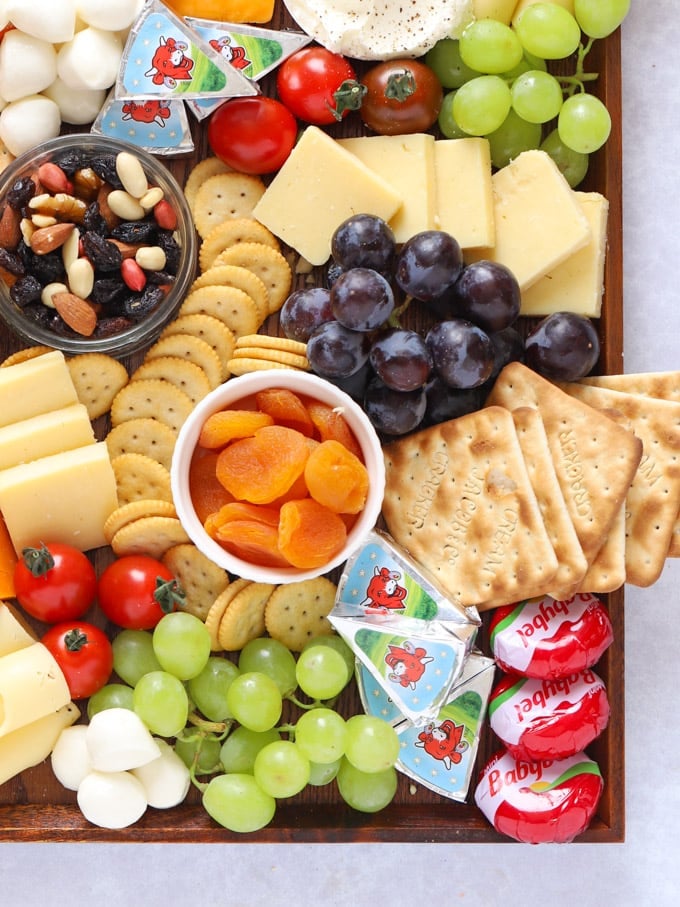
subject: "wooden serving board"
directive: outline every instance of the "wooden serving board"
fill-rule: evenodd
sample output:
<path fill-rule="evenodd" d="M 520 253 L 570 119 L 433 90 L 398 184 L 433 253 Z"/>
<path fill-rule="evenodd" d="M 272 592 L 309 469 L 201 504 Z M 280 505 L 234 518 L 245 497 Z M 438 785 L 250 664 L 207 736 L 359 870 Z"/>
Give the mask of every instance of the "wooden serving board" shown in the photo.
<path fill-rule="evenodd" d="M 401 776 L 396 797 L 388 808 L 374 815 L 362 815 L 343 804 L 334 783 L 323 788 L 308 787 L 303 793 L 279 805 L 272 825 L 252 835 L 233 835 L 213 822 L 202 808 L 198 791 L 193 788 L 184 804 L 170 811 L 151 809 L 133 826 L 116 832 L 87 824 L 76 804 L 75 794 L 66 790 L 56 781 L 47 762 L 0 786 L 0 841 L 229 842 L 439 842 L 496 843 L 510 840 L 497 834 L 474 805 L 463 805 L 441 797 Z M 620 373 L 623 367 L 622 278 L 622 176 L 620 39 L 618 33 L 596 44 L 588 59 L 588 69 L 600 72 L 599 80 L 589 88 L 604 101 L 613 119 L 612 134 L 605 148 L 593 156 L 586 182 L 579 188 L 602 192 L 609 200 L 609 235 L 603 313 L 598 325 L 602 348 L 599 370 L 604 374 Z M 612 711 L 608 728 L 588 751 L 600 767 L 606 784 L 597 813 L 589 829 L 577 840 L 586 842 L 607 843 L 624 841 L 625 820 L 624 749 L 624 594 L 622 589 L 603 598 L 608 607 L 615 633 L 614 642 L 595 668 L 606 684 Z M 182 184 L 193 164 L 209 153 L 205 126 L 191 118 L 196 150 L 192 156 L 166 162 Z M 482 737 L 477 765 L 480 769 L 500 745 L 488 729 Z M 0 360 L 23 345 L 0 324 Z M 352 117 L 329 130 L 334 135 L 355 135 L 361 132 L 358 118 Z M 348 714 L 361 710 L 354 684 L 343 694 L 342 709 Z M 296 27 L 279 1 L 271 27 Z M 488 655 L 487 616 L 478 643 Z M 96 553 L 95 560 L 103 565 L 111 555 L 104 549 Z M 261 85 L 266 94 L 273 94 L 273 76 Z M 277 332 L 277 322 L 271 318 L 263 330 Z M 413 315 L 410 326 L 418 328 L 418 315 Z M 106 422 L 96 426 L 100 434 L 106 431 Z M 468 800 L 473 803 L 474 775 Z"/>

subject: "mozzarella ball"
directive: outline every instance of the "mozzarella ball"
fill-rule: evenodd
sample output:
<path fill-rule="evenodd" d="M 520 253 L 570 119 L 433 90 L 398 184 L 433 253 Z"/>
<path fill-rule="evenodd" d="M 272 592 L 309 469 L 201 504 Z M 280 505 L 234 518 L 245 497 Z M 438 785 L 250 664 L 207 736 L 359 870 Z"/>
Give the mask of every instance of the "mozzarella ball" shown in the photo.
<path fill-rule="evenodd" d="M 16 29 L 6 32 L 0 46 L 0 95 L 8 102 L 38 93 L 51 84 L 56 76 L 57 70 L 56 66 L 57 56 L 52 44 Z"/>
<path fill-rule="evenodd" d="M 149 806 L 156 808 L 163 809 L 174 807 L 184 801 L 191 785 L 191 779 L 189 770 L 183 761 L 166 741 L 160 738 L 154 738 L 160 750 L 160 756 L 143 766 L 133 769 L 132 773 L 143 785 Z"/>
<path fill-rule="evenodd" d="M 93 768 L 99 771 L 108 772 L 127 771 L 145 764 L 160 756 L 160 750 L 149 731 L 136 713 L 126 708 L 109 708 L 95 714 L 87 727 L 86 741 Z"/>
<path fill-rule="evenodd" d="M 93 824 L 103 828 L 118 829 L 134 824 L 146 812 L 147 802 L 143 786 L 140 781 L 128 772 L 109 772 L 91 771 L 83 780 L 78 788 L 77 797 L 78 806 L 86 819 Z"/>
<path fill-rule="evenodd" d="M 59 736 L 51 754 L 51 766 L 57 780 L 67 789 L 77 791 L 83 779 L 92 769 L 89 753 L 86 742 L 87 725 L 73 725 L 63 730 Z"/>
<path fill-rule="evenodd" d="M 96 118 L 106 99 L 106 91 L 102 89 L 75 89 L 70 87 L 58 76 L 51 85 L 44 90 L 43 94 L 54 101 L 59 107 L 62 121 L 69 124 L 78 125 L 89 124 Z"/>
<path fill-rule="evenodd" d="M 0 139 L 11 153 L 16 156 L 59 135 L 61 123 L 58 105 L 50 99 L 41 95 L 29 95 L 29 96 L 7 104 L 0 114 Z"/>
<path fill-rule="evenodd" d="M 118 36 L 110 32 L 88 26 L 75 34 L 72 40 L 62 45 L 57 56 L 57 75 L 71 88 L 83 90 L 107 89 L 115 83 L 118 73 L 123 49 L 123 45 Z"/>
<path fill-rule="evenodd" d="M 30 4 L 24 0 L 4 0 L 4 11 L 9 19 L 17 28 L 30 35 L 51 43 L 59 43 L 70 40 L 74 36 L 75 26 L 75 0 L 30 0 Z"/>
<path fill-rule="evenodd" d="M 76 10 L 79 17 L 90 26 L 109 31 L 115 31 L 128 28 L 137 16 L 139 9 L 138 0 L 118 0 L 114 3 L 109 0 L 76 0 Z"/>

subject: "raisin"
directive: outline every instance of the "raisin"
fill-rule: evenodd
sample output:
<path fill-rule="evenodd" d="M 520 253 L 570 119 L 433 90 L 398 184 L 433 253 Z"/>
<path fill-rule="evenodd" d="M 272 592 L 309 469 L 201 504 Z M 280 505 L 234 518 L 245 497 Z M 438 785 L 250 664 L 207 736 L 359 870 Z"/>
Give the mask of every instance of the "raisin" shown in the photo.
<path fill-rule="evenodd" d="M 43 286 L 49 283 L 58 282 L 62 282 L 66 274 L 60 248 L 49 253 L 42 255 L 37 255 L 28 248 L 23 256 L 26 268 L 26 272 L 35 276 Z"/>
<path fill-rule="evenodd" d="M 120 241 L 132 244 L 142 243 L 145 244 L 155 244 L 155 240 L 157 232 L 157 227 L 153 221 L 145 220 L 130 222 L 123 222 L 115 227 L 111 231 L 111 237 Z"/>
<path fill-rule="evenodd" d="M 160 285 L 173 284 L 175 280 L 175 275 L 165 270 L 153 271 L 146 272 L 147 280 L 149 284 Z"/>
<path fill-rule="evenodd" d="M 166 269 L 175 275 L 178 269 L 181 253 L 181 248 L 170 231 L 163 230 L 159 230 L 156 239 L 156 245 L 163 249 L 166 255 Z"/>
<path fill-rule="evenodd" d="M 0 266 L 13 275 L 21 277 L 26 273 L 25 263 L 17 252 L 13 252 L 4 248 L 0 247 Z"/>
<path fill-rule="evenodd" d="M 98 234 L 103 237 L 106 237 L 108 233 L 108 226 L 105 219 L 101 214 L 99 203 L 95 201 L 88 205 L 83 218 L 82 225 L 85 231 L 90 231 Z"/>
<path fill-rule="evenodd" d="M 117 312 L 122 311 L 122 304 L 125 298 L 129 295 L 129 291 L 120 277 L 108 277 L 96 279 L 89 299 L 94 303 L 104 306 L 107 310 Z"/>
<path fill-rule="evenodd" d="M 147 286 L 141 296 L 131 297 L 125 305 L 125 313 L 131 318 L 136 319 L 145 316 L 155 309 L 165 297 L 165 292 L 160 286 Z"/>
<path fill-rule="evenodd" d="M 54 161 L 68 176 L 72 178 L 76 171 L 87 165 L 87 152 L 76 149 L 63 152 L 55 157 Z"/>
<path fill-rule="evenodd" d="M 111 185 L 114 189 L 123 189 L 123 185 L 118 175 L 116 167 L 116 154 L 101 154 L 103 155 L 93 157 L 89 164 L 96 174 Z"/>
<path fill-rule="evenodd" d="M 32 275 L 30 274 L 23 277 L 20 277 L 10 289 L 10 297 L 14 303 L 22 308 L 32 303 L 39 302 L 42 290 L 42 284 Z"/>
<path fill-rule="evenodd" d="M 89 259 L 95 269 L 99 271 L 114 271 L 120 268 L 122 260 L 122 256 L 120 251 L 117 246 L 107 240 L 94 231 L 86 231 L 82 237 L 83 247 L 86 255 Z"/>
<path fill-rule="evenodd" d="M 121 315 L 100 318 L 94 332 L 93 336 L 98 337 L 107 337 L 116 335 L 129 328 L 135 323 L 132 320 Z"/>
<path fill-rule="evenodd" d="M 7 202 L 11 208 L 19 211 L 25 207 L 36 192 L 36 184 L 31 177 L 22 177 L 17 179 L 7 193 Z"/>

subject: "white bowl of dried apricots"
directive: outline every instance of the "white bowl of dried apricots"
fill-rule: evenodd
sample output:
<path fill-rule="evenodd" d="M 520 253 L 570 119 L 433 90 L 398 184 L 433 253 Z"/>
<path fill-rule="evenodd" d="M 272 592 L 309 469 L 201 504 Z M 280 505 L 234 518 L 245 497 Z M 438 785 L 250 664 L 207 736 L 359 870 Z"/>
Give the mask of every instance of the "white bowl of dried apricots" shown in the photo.
<path fill-rule="evenodd" d="M 385 478 L 383 454 L 376 432 L 360 406 L 330 382 L 300 370 L 271 369 L 230 379 L 201 400 L 183 425 L 177 440 L 171 469 L 172 489 L 177 513 L 190 538 L 202 552 L 233 575 L 256 581 L 276 584 L 299 581 L 326 573 L 343 563 L 374 526 L 381 511 Z"/>

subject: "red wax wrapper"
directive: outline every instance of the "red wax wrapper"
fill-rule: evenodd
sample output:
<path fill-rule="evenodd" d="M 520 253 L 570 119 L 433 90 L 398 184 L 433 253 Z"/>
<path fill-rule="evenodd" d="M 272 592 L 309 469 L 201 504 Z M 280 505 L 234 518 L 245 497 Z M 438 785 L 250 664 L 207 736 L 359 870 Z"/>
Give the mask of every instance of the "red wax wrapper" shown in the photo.
<path fill-rule="evenodd" d="M 613 640 L 613 629 L 607 610 L 597 597 L 589 593 L 580 593 L 567 600 L 558 601 L 548 596 L 528 600 L 496 609 L 489 629 L 492 652 L 497 663 L 504 671 L 544 679 L 549 679 L 566 676 L 593 666 Z"/>
<path fill-rule="evenodd" d="M 491 728 L 515 758 L 526 761 L 563 759 L 585 749 L 607 726 L 610 710 L 605 684 L 591 669 L 551 680 L 524 677 L 517 675 L 507 675 L 494 687 L 489 706 L 489 720 Z"/>
<path fill-rule="evenodd" d="M 568 843 L 586 830 L 596 810 L 604 785 L 599 768 L 583 751 L 564 760 L 525 762 L 516 760 L 506 749 L 492 757 L 483 770 L 475 792 L 475 803 L 498 832 L 523 843 Z"/>

